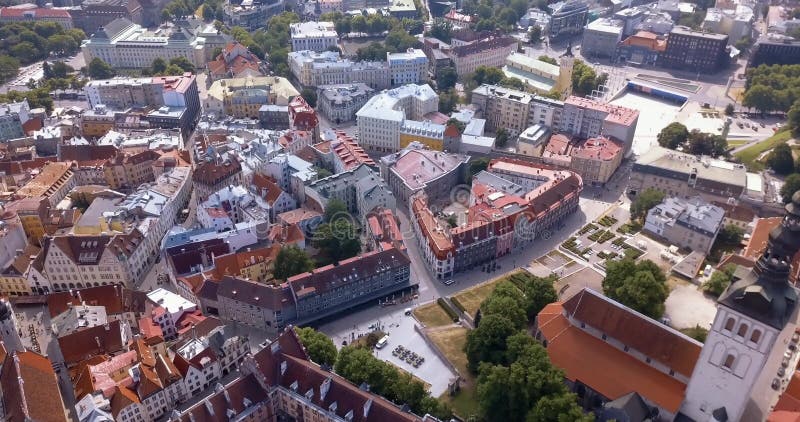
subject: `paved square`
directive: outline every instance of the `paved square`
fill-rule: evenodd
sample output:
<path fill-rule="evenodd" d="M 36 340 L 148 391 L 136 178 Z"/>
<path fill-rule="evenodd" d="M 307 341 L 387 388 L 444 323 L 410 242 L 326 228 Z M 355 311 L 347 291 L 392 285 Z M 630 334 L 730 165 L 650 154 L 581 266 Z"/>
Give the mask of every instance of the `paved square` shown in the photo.
<path fill-rule="evenodd" d="M 657 144 L 657 135 L 668 123 L 675 121 L 679 111 L 679 107 L 673 104 L 644 94 L 627 91 L 619 97 L 611 102 L 612 104 L 631 108 L 638 110 L 640 113 L 634 137 L 633 154 L 640 155 L 645 152 L 652 146 Z"/>

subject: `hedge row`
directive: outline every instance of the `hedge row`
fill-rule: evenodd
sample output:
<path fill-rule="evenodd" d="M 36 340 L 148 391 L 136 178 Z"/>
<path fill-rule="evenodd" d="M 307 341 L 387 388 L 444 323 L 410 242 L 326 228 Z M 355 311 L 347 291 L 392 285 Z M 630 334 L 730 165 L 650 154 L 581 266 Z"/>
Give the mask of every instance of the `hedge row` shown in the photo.
<path fill-rule="evenodd" d="M 451 317 L 454 323 L 456 323 L 459 321 L 459 317 L 457 313 L 452 309 L 451 308 L 444 299 L 440 297 L 437 300 L 438 305 L 442 307 L 445 312 Z"/>

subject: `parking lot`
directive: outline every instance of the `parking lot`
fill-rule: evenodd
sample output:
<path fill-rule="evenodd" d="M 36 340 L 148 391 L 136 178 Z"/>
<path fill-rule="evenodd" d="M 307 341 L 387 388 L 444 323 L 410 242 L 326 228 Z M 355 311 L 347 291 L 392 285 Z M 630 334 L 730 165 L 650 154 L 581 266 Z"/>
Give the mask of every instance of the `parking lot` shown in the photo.
<path fill-rule="evenodd" d="M 404 314 L 405 307 L 413 308 L 417 305 L 415 301 L 393 307 L 372 307 L 352 313 L 320 326 L 316 328 L 332 338 L 337 347 L 341 348 L 344 342 L 349 343 L 358 337 L 367 335 L 371 331 L 370 326 L 377 327 L 389 336 L 388 344 L 380 349 L 374 349 L 375 356 L 383 360 L 391 363 L 427 383 L 431 394 L 437 397 L 447 390 L 448 382 L 456 376 L 442 360 L 435 353 L 420 334 L 415 331 L 414 327 L 416 320 L 412 317 Z M 425 360 L 417 368 L 401 356 L 391 353 L 400 345 Z"/>

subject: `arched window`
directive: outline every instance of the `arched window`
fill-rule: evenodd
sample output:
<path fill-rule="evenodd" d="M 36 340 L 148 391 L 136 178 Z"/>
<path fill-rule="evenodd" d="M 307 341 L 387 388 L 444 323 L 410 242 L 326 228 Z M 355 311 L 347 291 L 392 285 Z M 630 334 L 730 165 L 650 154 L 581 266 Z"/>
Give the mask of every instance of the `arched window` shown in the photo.
<path fill-rule="evenodd" d="M 732 369 L 735 360 L 735 356 L 732 354 L 728 354 L 725 359 L 723 363 L 723 366 L 729 369 Z"/>
<path fill-rule="evenodd" d="M 741 324 L 739 327 L 737 334 L 738 336 L 743 337 L 745 336 L 748 330 L 748 325 L 746 324 Z"/>
<path fill-rule="evenodd" d="M 753 331 L 753 332 L 751 335 L 750 341 L 757 344 L 760 340 L 762 334 L 760 330 L 757 329 Z"/>
<path fill-rule="evenodd" d="M 735 322 L 734 318 L 728 318 L 725 324 L 724 329 L 728 331 L 732 331 L 734 326 Z"/>

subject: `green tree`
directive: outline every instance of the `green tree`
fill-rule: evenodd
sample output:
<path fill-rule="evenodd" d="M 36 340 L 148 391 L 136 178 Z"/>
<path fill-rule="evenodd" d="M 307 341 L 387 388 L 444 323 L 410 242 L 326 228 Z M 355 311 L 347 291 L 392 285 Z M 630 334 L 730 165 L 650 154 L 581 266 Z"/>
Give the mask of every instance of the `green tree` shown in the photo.
<path fill-rule="evenodd" d="M 501 69 L 494 67 L 490 67 L 481 65 L 476 68 L 475 72 L 471 75 L 471 79 L 475 82 L 476 85 L 488 84 L 493 85 L 498 83 L 505 78 L 505 76 Z"/>
<path fill-rule="evenodd" d="M 771 86 L 758 85 L 752 86 L 746 90 L 742 103 L 746 107 L 754 108 L 763 114 L 776 109 L 776 103 L 775 101 L 776 95 L 775 91 Z"/>
<path fill-rule="evenodd" d="M 717 270 L 712 275 L 709 280 L 704 283 L 702 287 L 704 291 L 715 297 L 717 297 L 721 295 L 729 285 L 731 281 L 731 275 L 725 271 Z"/>
<path fill-rule="evenodd" d="M 541 43 L 542 39 L 542 28 L 538 25 L 532 25 L 528 33 L 528 39 L 530 44 L 537 45 Z"/>
<path fill-rule="evenodd" d="M 468 361 L 468 367 L 472 372 L 476 372 L 480 363 L 484 362 L 501 364 L 505 362 L 506 350 L 506 338 L 514 334 L 516 330 L 513 322 L 502 316 L 498 315 L 482 315 L 481 321 L 478 327 L 468 333 L 465 347 L 465 351 Z"/>
<path fill-rule="evenodd" d="M 606 276 L 603 281 L 603 290 L 605 295 L 652 318 L 657 319 L 663 315 L 664 309 L 664 303 L 669 293 L 666 284 L 666 278 L 662 270 L 651 261 L 647 260 L 637 263 L 629 258 L 615 262 L 610 260 L 607 264 Z"/>
<path fill-rule="evenodd" d="M 273 275 L 276 279 L 285 280 L 295 275 L 310 271 L 314 269 L 314 264 L 310 257 L 301 249 L 293 245 L 282 247 L 277 256 L 275 262 Z"/>
<path fill-rule="evenodd" d="M 800 189 L 800 173 L 793 173 L 785 178 L 784 183 L 780 191 L 781 196 L 784 203 L 788 203 L 791 201 L 792 195 Z"/>
<path fill-rule="evenodd" d="M 17 75 L 20 65 L 20 61 L 13 57 L 5 55 L 0 55 L 0 83 L 4 83 Z"/>
<path fill-rule="evenodd" d="M 328 223 L 324 223 L 319 226 L 314 234 L 313 244 L 327 257 L 336 262 L 355 256 L 359 253 L 361 248 L 359 240 L 358 231 L 348 219 L 340 218 Z"/>
<path fill-rule="evenodd" d="M 793 105 L 788 112 L 787 118 L 787 122 L 795 137 L 796 136 L 800 136 L 800 99 L 793 104 Z"/>
<path fill-rule="evenodd" d="M 47 38 L 47 49 L 52 52 L 58 54 L 71 54 L 79 49 L 79 43 L 77 42 L 71 37 L 65 34 L 56 34 L 51 36 Z"/>
<path fill-rule="evenodd" d="M 69 74 L 75 70 L 73 68 L 62 61 L 54 61 L 51 67 L 53 77 L 58 78 L 67 78 Z"/>
<path fill-rule="evenodd" d="M 767 163 L 772 170 L 781 175 L 786 175 L 791 174 L 794 170 L 794 160 L 791 147 L 788 144 L 782 143 L 773 148 L 767 159 Z"/>
<path fill-rule="evenodd" d="M 333 366 L 336 361 L 337 353 L 336 347 L 331 339 L 323 333 L 317 331 L 310 327 L 299 328 L 295 327 L 294 329 L 312 361 L 320 365 L 324 365 Z"/>
<path fill-rule="evenodd" d="M 474 176 L 480 172 L 485 171 L 488 167 L 489 162 L 489 158 L 482 157 L 480 158 L 474 158 L 470 160 L 469 165 L 469 180 L 471 181 L 473 176 Z"/>
<path fill-rule="evenodd" d="M 649 188 L 639 193 L 638 194 L 632 203 L 630 209 L 632 218 L 637 219 L 641 219 L 645 218 L 649 210 L 662 202 L 665 196 L 664 192 L 653 188 Z"/>
<path fill-rule="evenodd" d="M 540 55 L 538 58 L 539 61 L 541 61 L 554 65 L 558 65 L 558 61 L 554 58 L 546 55 Z"/>
<path fill-rule="evenodd" d="M 27 41 L 23 41 L 18 43 L 11 47 L 10 52 L 13 57 L 33 59 L 32 61 L 36 60 L 40 57 L 41 53 L 39 49 L 32 43 Z"/>
<path fill-rule="evenodd" d="M 506 129 L 504 128 L 500 128 L 496 130 L 495 146 L 498 148 L 504 148 L 508 144 L 509 138 L 510 138 Z"/>
<path fill-rule="evenodd" d="M 492 315 L 498 315 L 507 319 L 512 323 L 515 330 L 523 330 L 527 324 L 528 319 L 524 308 L 520 306 L 519 301 L 514 298 L 506 296 L 500 296 L 492 295 L 483 302 L 480 308 L 483 316 Z"/>
<path fill-rule="evenodd" d="M 306 102 L 312 107 L 316 107 L 317 101 L 317 91 L 311 88 L 306 87 L 301 91 L 301 95 Z"/>
<path fill-rule="evenodd" d="M 733 224 L 727 224 L 718 233 L 716 241 L 725 244 L 734 245 L 738 245 L 742 242 L 744 235 L 744 230 L 737 226 Z"/>
<path fill-rule="evenodd" d="M 663 147 L 671 149 L 675 149 L 679 146 L 684 145 L 689 136 L 689 132 L 686 126 L 678 122 L 672 122 L 661 130 L 657 136 L 658 143 Z"/>
<path fill-rule="evenodd" d="M 535 407 L 527 414 L 526 422 L 592 422 L 596 419 L 590 415 L 584 414 L 577 402 L 577 396 L 572 393 L 563 393 L 544 396 L 536 402 Z"/>
<path fill-rule="evenodd" d="M 444 91 L 448 90 L 454 87 L 457 81 L 458 77 L 455 68 L 451 66 L 448 66 L 443 68 L 438 72 L 437 77 L 437 86 L 439 90 Z"/>
<path fill-rule="evenodd" d="M 572 81 L 573 94 L 580 96 L 590 95 L 592 91 L 596 89 L 599 84 L 598 77 L 594 69 L 580 60 L 575 60 L 573 68 Z"/>
<path fill-rule="evenodd" d="M 156 75 L 163 74 L 167 69 L 167 64 L 165 60 L 159 57 L 159 58 L 154 59 L 154 60 L 151 65 L 151 69 L 152 73 Z"/>
<path fill-rule="evenodd" d="M 554 276 L 548 277 L 537 277 L 524 272 L 528 279 L 523 285 L 522 290 L 526 299 L 526 313 L 529 320 L 533 321 L 536 316 L 545 306 L 558 300 L 558 296 L 554 286 L 556 279 Z"/>
<path fill-rule="evenodd" d="M 727 104 L 724 110 L 724 114 L 727 116 L 733 116 L 734 112 L 735 112 L 735 108 L 734 104 L 730 103 L 728 104 Z"/>
<path fill-rule="evenodd" d="M 88 75 L 93 79 L 108 79 L 114 76 L 115 72 L 113 68 L 107 63 L 101 59 L 95 56 L 90 62 L 88 66 Z"/>
<path fill-rule="evenodd" d="M 451 89 L 440 93 L 439 98 L 439 111 L 442 113 L 448 114 L 455 110 L 458 103 L 458 95 L 455 90 L 456 89 L 451 88 Z"/>
<path fill-rule="evenodd" d="M 326 203 L 323 219 L 324 223 L 329 223 L 343 218 L 349 220 L 353 218 L 348 211 L 346 204 L 342 201 L 338 199 L 334 198 Z"/>
<path fill-rule="evenodd" d="M 503 8 L 500 12 L 498 16 L 498 20 L 506 25 L 511 26 L 516 24 L 518 17 L 516 13 L 513 9 L 509 8 Z"/>
<path fill-rule="evenodd" d="M 727 140 L 722 136 L 701 132 L 697 130 L 692 130 L 689 135 L 687 149 L 689 153 L 697 155 L 705 155 L 718 156 L 727 154 Z"/>
<path fill-rule="evenodd" d="M 524 15 L 528 11 L 529 3 L 527 0 L 511 0 L 508 4 L 513 11 L 515 12 L 516 16 L 520 17 Z"/>
<path fill-rule="evenodd" d="M 436 38 L 446 43 L 450 43 L 452 38 L 452 23 L 446 20 L 442 19 L 436 19 L 427 35 L 431 37 Z"/>
<path fill-rule="evenodd" d="M 170 60 L 168 64 L 177 66 L 183 70 L 183 72 L 190 72 L 194 73 L 195 69 L 194 65 L 184 56 L 180 56 Z"/>

